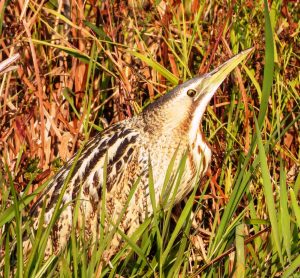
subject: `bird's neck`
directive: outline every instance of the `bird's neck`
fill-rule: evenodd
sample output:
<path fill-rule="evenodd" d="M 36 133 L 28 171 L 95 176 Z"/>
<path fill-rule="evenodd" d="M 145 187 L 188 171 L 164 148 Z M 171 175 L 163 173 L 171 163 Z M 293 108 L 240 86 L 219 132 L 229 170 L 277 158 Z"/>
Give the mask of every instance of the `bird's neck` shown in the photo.
<path fill-rule="evenodd" d="M 199 105 L 194 112 L 193 115 L 189 130 L 188 137 L 189 146 L 191 151 L 192 157 L 196 170 L 200 170 L 201 176 L 207 171 L 211 158 L 211 150 L 209 145 L 206 141 L 204 136 L 202 132 L 201 125 L 202 119 L 206 106 Z"/>
<path fill-rule="evenodd" d="M 176 111 L 171 109 L 167 109 L 164 111 L 152 111 L 149 113 L 143 113 L 143 117 L 145 125 L 149 130 L 152 135 L 156 135 L 159 137 L 161 133 L 165 135 L 169 134 L 171 136 L 170 139 L 177 136 L 186 138 L 190 125 L 190 120 L 186 119 L 190 116 L 181 112 L 183 111 Z"/>

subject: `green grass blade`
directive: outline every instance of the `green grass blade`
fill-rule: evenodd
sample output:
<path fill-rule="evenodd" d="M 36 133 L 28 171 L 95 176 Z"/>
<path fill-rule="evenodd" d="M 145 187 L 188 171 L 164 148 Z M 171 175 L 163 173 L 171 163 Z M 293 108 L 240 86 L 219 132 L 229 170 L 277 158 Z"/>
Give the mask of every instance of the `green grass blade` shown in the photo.
<path fill-rule="evenodd" d="M 282 231 L 283 239 L 284 246 L 288 256 L 289 261 L 291 262 L 291 244 L 292 238 L 291 233 L 290 216 L 288 208 L 288 201 L 286 185 L 286 175 L 281 157 L 280 160 L 280 219 L 281 227 Z"/>
<path fill-rule="evenodd" d="M 10 171 L 9 170 L 7 165 L 5 165 L 6 169 L 6 171 L 8 174 L 9 182 L 13 198 L 13 205 L 15 216 L 16 224 L 16 228 L 17 248 L 17 269 L 16 276 L 19 277 L 23 277 L 23 251 L 22 230 L 22 217 L 20 213 L 19 201 L 16 190 L 15 189 L 12 176 Z"/>
<path fill-rule="evenodd" d="M 5 239 L 5 253 L 4 258 L 5 256 L 4 265 L 4 277 L 10 277 L 9 272 L 10 274 L 10 250 L 11 252 L 10 247 L 10 240 L 9 235 L 7 232 Z"/>
<path fill-rule="evenodd" d="M 43 263 L 44 259 L 45 250 L 46 248 L 48 239 L 54 226 L 56 221 L 64 209 L 68 206 L 72 205 L 71 202 L 67 203 L 63 206 L 61 206 L 63 199 L 64 194 L 67 189 L 69 182 L 72 177 L 73 172 L 79 158 L 83 149 L 85 144 L 84 143 L 77 153 L 74 158 L 74 162 L 73 162 L 70 170 L 63 184 L 61 191 L 59 195 L 53 211 L 53 213 L 49 222 L 46 229 L 45 229 L 40 241 L 40 245 L 38 255 L 39 255 L 36 260 L 36 270 Z"/>
<path fill-rule="evenodd" d="M 110 38 L 107 35 L 101 26 L 97 26 L 92 23 L 88 21 L 84 20 L 83 23 L 91 29 L 97 34 L 99 39 L 102 40 L 103 40 L 107 41 L 111 43 L 112 42 Z"/>
<path fill-rule="evenodd" d="M 198 180 L 199 174 L 198 172 L 197 174 L 194 181 L 193 182 L 195 183 L 193 192 L 192 193 L 188 199 L 182 212 L 178 220 L 166 247 L 162 255 L 161 262 L 163 265 L 172 247 L 174 242 L 185 222 L 189 220 L 190 218 L 191 210 L 194 202 L 194 198 L 196 193 L 197 187 L 196 185 Z M 186 163 L 182 164 L 185 165 L 185 164 Z"/>
<path fill-rule="evenodd" d="M 142 54 L 138 52 L 134 51 L 129 51 L 129 53 L 135 56 L 143 61 L 163 76 L 174 85 L 177 85 L 179 81 L 179 79 L 173 74 L 164 67 L 157 62 L 150 58 L 149 58 Z"/>
<path fill-rule="evenodd" d="M 49 268 L 52 264 L 56 258 L 56 257 L 57 256 L 54 255 L 50 256 L 47 260 L 35 275 L 34 277 L 36 278 L 40 278 L 44 277 L 44 275 Z"/>
<path fill-rule="evenodd" d="M 241 200 L 249 184 L 251 176 L 251 172 L 246 170 L 251 158 L 251 153 L 255 144 L 254 140 L 251 145 L 250 150 L 247 156 L 243 162 L 243 166 L 237 174 L 237 176 L 234 187 L 229 200 L 227 204 L 218 227 L 218 229 L 212 244 L 209 245 L 208 252 L 208 256 L 211 260 L 213 256 L 217 251 L 222 243 L 225 233 L 226 235 L 226 230 L 233 216 L 233 215 L 237 208 L 239 203 Z M 253 162 L 253 168 L 255 169 L 258 163 Z"/>
<path fill-rule="evenodd" d="M 61 45 L 59 45 L 45 41 L 35 39 L 31 39 L 33 43 L 47 46 L 51 47 L 56 48 L 65 52 L 73 57 L 77 58 L 79 60 L 84 63 L 88 64 L 91 58 L 86 54 L 81 52 L 77 49 L 68 47 Z M 96 61 L 94 61 L 98 67 L 102 69 L 112 76 L 116 77 L 117 78 L 115 74 L 108 69 L 106 68 L 100 63 Z"/>
<path fill-rule="evenodd" d="M 300 255 L 298 255 L 294 261 L 293 259 L 293 261 L 289 267 L 287 268 L 286 268 L 281 277 L 284 278 L 293 277 L 297 277 L 297 270 L 300 266 Z"/>
<path fill-rule="evenodd" d="M 296 220 L 298 228 L 299 230 L 300 228 L 300 205 L 299 207 L 298 202 L 295 194 L 293 189 L 290 189 L 290 194 L 292 207 L 295 215 L 296 216 Z"/>
<path fill-rule="evenodd" d="M 260 101 L 262 97 L 262 90 L 260 86 L 260 85 L 256 79 L 254 75 L 255 73 L 254 71 L 249 69 L 248 67 L 243 64 L 242 65 L 243 69 L 245 70 L 248 76 L 252 82 L 252 83 L 254 86 L 258 94 Z"/>
<path fill-rule="evenodd" d="M 270 178 L 270 174 L 267 162 L 267 159 L 263 142 L 262 141 L 261 135 L 258 124 L 255 117 L 255 122 L 257 138 L 259 153 L 259 157 L 261 168 L 261 172 L 263 180 L 263 184 L 264 194 L 266 199 L 266 203 L 271 224 L 272 228 L 272 233 L 277 251 L 278 252 L 281 264 L 284 265 L 283 260 L 283 258 L 281 250 L 280 238 L 278 224 L 276 214 L 277 216 L 274 200 L 272 187 L 272 183 Z"/>
<path fill-rule="evenodd" d="M 296 196 L 297 195 L 300 189 L 300 173 L 299 173 L 295 182 L 294 188 L 294 192 Z M 297 118 L 300 118 L 300 114 L 299 117 Z"/>
<path fill-rule="evenodd" d="M 80 200 L 78 197 L 75 203 L 72 222 L 72 227 L 70 239 L 71 243 L 71 251 L 73 259 L 73 276 L 76 278 L 78 277 L 78 255 L 77 257 L 78 252 L 77 241 L 78 239 L 76 233 L 79 210 L 80 210 Z M 82 183 L 80 186 L 79 192 L 81 192 L 82 188 Z"/>
<path fill-rule="evenodd" d="M 155 189 L 153 173 L 150 157 L 150 155 L 149 154 L 148 161 L 148 167 L 149 175 L 148 180 L 149 192 L 151 204 L 153 211 L 153 221 L 154 229 L 156 232 L 157 239 L 157 243 L 158 253 L 161 254 L 162 246 L 162 239 L 161 234 L 159 229 L 159 225 L 158 208 L 156 203 L 156 199 L 157 193 L 156 195 Z"/>
<path fill-rule="evenodd" d="M 42 192 L 44 188 L 48 185 L 49 181 L 47 181 L 36 189 L 33 193 L 20 199 L 19 205 L 18 207 L 20 212 L 41 192 Z M 1 213 L 0 218 L 0 227 L 1 227 L 12 220 L 16 215 L 15 207 L 14 206 L 10 206 Z"/>
<path fill-rule="evenodd" d="M 264 77 L 263 82 L 262 95 L 259 115 L 258 118 L 258 126 L 261 128 L 263 124 L 267 111 L 269 98 L 273 82 L 274 68 L 274 49 L 273 32 L 271 24 L 270 17 L 268 9 L 268 1 L 264 0 L 264 4 L 265 26 L 265 49 L 266 47 L 265 56 Z"/>
<path fill-rule="evenodd" d="M 24 272 L 24 276 L 27 277 L 34 276 L 37 270 L 37 269 L 35 262 L 37 253 L 38 255 L 39 249 L 39 243 L 41 239 L 43 231 L 43 222 L 45 210 L 45 204 L 44 204 L 42 209 L 40 217 L 41 221 L 39 221 L 39 223 L 36 235 L 35 234 L 34 242 L 32 242 L 32 248 L 31 248 L 29 257 L 27 258 L 27 262 L 26 267 Z"/>
<path fill-rule="evenodd" d="M 69 104 L 72 108 L 78 119 L 82 118 L 81 117 L 79 113 L 76 108 L 73 100 L 74 94 L 70 89 L 66 87 L 66 88 L 63 89 L 63 95 L 68 102 Z"/>
<path fill-rule="evenodd" d="M 235 277 L 237 277 L 241 278 L 245 277 L 245 252 L 244 229 L 244 224 L 238 224 L 236 228 L 236 260 Z"/>
<path fill-rule="evenodd" d="M 180 246 L 177 253 L 175 262 L 168 274 L 167 278 L 178 277 L 181 275 L 185 276 L 181 272 L 180 273 L 182 264 L 184 264 L 183 270 L 184 268 L 185 270 L 187 264 L 189 263 L 189 257 L 190 249 L 186 250 L 186 246 L 188 245 L 189 241 L 189 236 L 192 224 L 192 221 L 189 221 L 186 226 L 184 230 L 183 237 L 180 242 Z M 202 207 L 201 203 L 209 185 L 209 181 L 208 180 L 199 199 L 197 202 L 198 202 L 197 208 L 195 210 L 195 215 Z"/>

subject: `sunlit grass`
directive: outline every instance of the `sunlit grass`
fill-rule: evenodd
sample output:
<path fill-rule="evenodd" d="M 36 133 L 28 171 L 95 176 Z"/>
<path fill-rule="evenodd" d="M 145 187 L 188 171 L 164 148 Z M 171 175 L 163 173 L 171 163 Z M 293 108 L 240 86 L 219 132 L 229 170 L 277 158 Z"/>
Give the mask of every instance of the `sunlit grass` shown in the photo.
<path fill-rule="evenodd" d="M 292 24 L 299 20 L 293 10 L 295 4 L 274 0 L 269 8 L 267 1 L 245 3 L 241 1 L 224 5 L 215 2 L 200 0 L 164 6 L 165 1 L 157 1 L 149 8 L 143 6 L 143 0 L 121 7 L 116 3 L 101 3 L 97 8 L 88 2 L 77 1 L 70 14 L 53 0 L 39 7 L 40 3 L 32 1 L 11 2 L 0 11 L 1 58 L 5 59 L 9 53 L 19 52 L 21 56 L 19 69 L 0 75 L 0 243 L 2 248 L 0 270 L 1 276 L 38 277 L 62 276 L 87 277 L 114 277 L 118 274 L 128 277 L 228 277 L 247 277 L 296 276 L 300 265 L 299 246 L 300 216 L 299 195 L 300 185 L 299 162 L 299 122 L 300 118 L 299 71 L 296 65 L 299 27 Z M 79 200 L 75 200 L 74 219 L 70 242 L 63 252 L 44 260 L 45 244 L 55 220 L 60 214 L 60 197 L 50 224 L 45 230 L 41 225 L 36 234 L 30 234 L 33 245 L 31 252 L 24 261 L 22 250 L 23 235 L 30 230 L 31 222 L 28 218 L 28 207 L 47 184 L 56 167 L 53 160 L 67 160 L 96 132 L 115 122 L 134 115 L 149 103 L 180 82 L 200 73 L 205 73 L 238 52 L 254 45 L 255 50 L 247 62 L 226 80 L 208 109 L 202 124 L 204 133 L 214 150 L 210 176 L 195 184 L 194 190 L 175 211 L 163 201 L 154 199 L 154 185 L 150 174 L 149 187 L 154 214 L 129 238 L 118 230 L 118 223 L 112 223 L 112 231 L 106 235 L 101 231 L 100 240 L 94 244 L 85 241 L 83 231 L 78 232 L 76 228 Z M 101 257 L 113 234 L 121 233 L 125 243 L 123 248 L 111 261 L 110 265 L 103 265 Z M 165 188 L 171 182 L 175 188 L 180 186 L 183 165 L 177 171 L 177 180 L 170 173 L 174 166 L 171 161 L 166 175 Z M 105 214 L 105 203 L 103 198 L 101 220 L 103 226 Z M 21 18 L 22 12 L 22 19 L 16 26 L 12 18 Z M 46 122 L 42 129 L 41 117 Z M 169 192 L 172 205 L 174 196 Z M 123 11 L 129 16 L 121 16 Z"/>

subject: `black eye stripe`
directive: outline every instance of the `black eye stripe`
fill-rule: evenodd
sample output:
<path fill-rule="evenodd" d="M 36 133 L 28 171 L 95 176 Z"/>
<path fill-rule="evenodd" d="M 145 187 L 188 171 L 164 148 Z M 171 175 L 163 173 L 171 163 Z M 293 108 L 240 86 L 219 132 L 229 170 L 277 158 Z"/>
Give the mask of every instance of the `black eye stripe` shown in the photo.
<path fill-rule="evenodd" d="M 187 95 L 190 97 L 194 97 L 196 94 L 196 90 L 192 89 L 190 89 L 187 91 Z"/>

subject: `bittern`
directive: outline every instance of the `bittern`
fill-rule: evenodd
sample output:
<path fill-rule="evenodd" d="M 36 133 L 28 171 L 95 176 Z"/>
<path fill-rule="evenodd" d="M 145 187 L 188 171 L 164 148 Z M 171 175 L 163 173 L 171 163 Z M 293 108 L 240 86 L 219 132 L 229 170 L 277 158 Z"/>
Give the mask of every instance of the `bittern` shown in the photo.
<path fill-rule="evenodd" d="M 44 225 L 48 225 L 53 214 L 55 206 L 63 188 L 65 188 L 61 204 L 62 211 L 57 220 L 47 244 L 47 254 L 60 252 L 66 245 L 72 228 L 73 210 L 76 202 L 73 200 L 80 200 L 80 219 L 87 235 L 96 238 L 99 233 L 104 169 L 107 169 L 105 201 L 106 209 L 106 230 L 116 222 L 128 199 L 129 192 L 136 180 L 140 179 L 136 189 L 120 222 L 118 228 L 126 234 L 130 236 L 152 211 L 148 182 L 148 176 L 149 158 L 151 161 L 156 202 L 160 200 L 166 172 L 172 157 L 176 151 L 175 165 L 179 164 L 181 155 L 187 154 L 187 158 L 184 175 L 175 197 L 175 203 L 181 201 L 192 189 L 194 183 L 192 182 L 198 170 L 201 177 L 207 172 L 211 158 L 211 151 L 201 131 L 200 125 L 204 112 L 212 97 L 222 82 L 239 63 L 244 60 L 251 48 L 235 56 L 211 72 L 191 79 L 179 85 L 156 101 L 149 105 L 138 115 L 113 125 L 101 132 L 88 142 L 80 155 L 74 157 L 61 169 L 54 176 L 32 209 L 35 230 L 39 222 L 44 207 Z M 113 238 L 103 256 L 103 260 L 109 260 L 119 249 L 122 241 L 121 236 L 116 234 Z M 64 183 L 70 175 L 67 184 Z"/>

